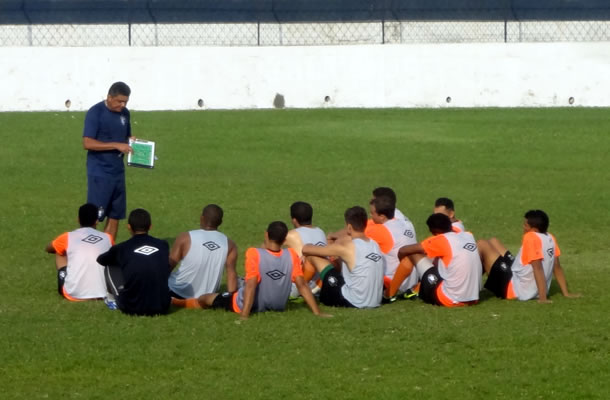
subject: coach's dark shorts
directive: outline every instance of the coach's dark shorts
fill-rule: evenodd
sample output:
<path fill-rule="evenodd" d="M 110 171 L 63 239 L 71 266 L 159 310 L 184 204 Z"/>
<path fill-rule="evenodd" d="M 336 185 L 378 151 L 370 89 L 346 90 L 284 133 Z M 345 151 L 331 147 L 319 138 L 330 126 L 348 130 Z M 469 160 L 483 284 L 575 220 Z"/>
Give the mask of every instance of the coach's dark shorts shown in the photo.
<path fill-rule="evenodd" d="M 126 215 L 126 193 L 125 180 L 124 176 L 117 178 L 108 178 L 88 175 L 87 180 L 88 191 L 87 198 L 87 202 L 102 208 L 100 211 L 99 220 L 103 221 L 106 217 L 114 219 L 124 219 Z"/>
<path fill-rule="evenodd" d="M 507 298 L 507 289 L 513 275 L 512 273 L 511 266 L 507 261 L 509 261 L 504 257 L 500 256 L 493 264 L 484 287 L 493 293 L 497 297 L 505 299 Z"/>
<path fill-rule="evenodd" d="M 211 307 L 213 309 L 223 309 L 227 311 L 234 312 L 233 301 L 234 295 L 236 295 L 236 291 L 235 293 L 227 292 L 223 292 L 225 293 L 218 294 L 213 301 Z"/>
<path fill-rule="evenodd" d="M 438 266 L 435 266 L 428 269 L 423 275 L 421 279 L 419 294 L 419 298 L 425 302 L 430 304 L 437 305 L 442 305 L 438 298 L 436 293 L 438 285 L 444 280 L 440 276 L 438 270 Z"/>
<path fill-rule="evenodd" d="M 319 299 L 322 304 L 329 306 L 354 308 L 355 306 L 345 299 L 342 294 L 341 288 L 345 283 L 343 276 L 332 265 L 328 265 L 321 273 L 322 284 Z"/>

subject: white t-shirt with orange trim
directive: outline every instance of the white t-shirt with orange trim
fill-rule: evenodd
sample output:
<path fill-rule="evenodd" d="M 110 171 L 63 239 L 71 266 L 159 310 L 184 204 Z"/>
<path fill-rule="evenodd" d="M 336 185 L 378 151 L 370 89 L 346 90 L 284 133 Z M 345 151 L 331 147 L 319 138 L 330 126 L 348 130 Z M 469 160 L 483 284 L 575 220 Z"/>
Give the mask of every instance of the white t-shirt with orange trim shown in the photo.
<path fill-rule="evenodd" d="M 429 258 L 439 258 L 438 265 L 439 274 L 443 280 L 441 289 L 445 295 L 455 302 L 468 302 L 478 300 L 482 279 L 482 266 L 474 236 L 468 232 L 450 232 L 426 238 L 421 244 Z"/>
<path fill-rule="evenodd" d="M 53 240 L 52 245 L 58 255 L 67 255 L 67 271 L 64 283 L 64 289 L 69 296 L 78 299 L 82 299 L 103 298 L 107 292 L 104 275 L 104 267 L 97 263 L 96 259 L 101 254 L 109 250 L 112 245 L 112 241 L 111 236 L 105 233 L 89 227 L 84 227 L 73 231 L 64 233 Z"/>
<path fill-rule="evenodd" d="M 540 260 L 543 268 L 548 292 L 552 279 L 555 257 L 560 257 L 560 250 L 553 235 L 549 233 L 528 232 L 523 236 L 522 245 L 511 267 L 513 274 L 512 280 L 514 292 L 519 300 L 529 300 L 538 297 L 539 294 L 535 280 L 531 261 Z"/>

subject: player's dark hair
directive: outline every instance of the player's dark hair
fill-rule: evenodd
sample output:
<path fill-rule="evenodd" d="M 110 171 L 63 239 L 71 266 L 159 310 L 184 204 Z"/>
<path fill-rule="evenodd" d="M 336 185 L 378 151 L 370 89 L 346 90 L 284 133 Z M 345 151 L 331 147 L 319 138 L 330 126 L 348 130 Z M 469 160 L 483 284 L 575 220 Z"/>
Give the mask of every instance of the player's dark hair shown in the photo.
<path fill-rule="evenodd" d="M 365 209 L 359 206 L 355 206 L 347 209 L 344 214 L 344 217 L 346 224 L 351 224 L 353 229 L 359 232 L 364 232 L 367 224 L 367 214 Z"/>
<path fill-rule="evenodd" d="M 149 212 L 144 209 L 139 208 L 131 211 L 128 218 L 128 224 L 130 225 L 133 232 L 148 232 L 150 228 L 151 224 L 151 216 Z"/>
<path fill-rule="evenodd" d="M 80 226 L 83 227 L 92 227 L 95 225 L 98 218 L 98 207 L 90 203 L 82 205 L 79 209 L 79 214 L 78 214 Z"/>
<path fill-rule="evenodd" d="M 131 90 L 129 86 L 123 82 L 118 81 L 120 82 L 117 82 L 113 83 L 109 89 L 108 94 L 109 96 L 114 97 L 118 95 L 126 96 L 130 96 Z"/>
<path fill-rule="evenodd" d="M 527 221 L 528 225 L 533 228 L 535 228 L 541 233 L 546 233 L 548 229 L 549 223 L 549 217 L 544 211 L 540 210 L 530 210 L 525 213 L 524 217 Z"/>
<path fill-rule="evenodd" d="M 377 196 L 369 202 L 371 203 L 369 204 L 374 205 L 376 213 L 386 216 L 389 219 L 393 219 L 395 212 L 395 201 L 389 196 L 386 195 Z"/>
<path fill-rule="evenodd" d="M 428 226 L 431 233 L 434 234 L 440 234 L 450 232 L 452 231 L 452 226 L 450 218 L 446 215 L 441 213 L 436 213 L 429 216 L 426 222 Z"/>
<path fill-rule="evenodd" d="M 448 210 L 450 210 L 455 211 L 454 207 L 454 203 L 451 199 L 444 197 L 440 197 L 442 198 L 438 198 L 435 202 L 435 207 L 439 207 L 443 206 Z"/>
<path fill-rule="evenodd" d="M 308 203 L 299 201 L 293 203 L 290 207 L 290 212 L 291 218 L 294 218 L 301 225 L 312 225 L 313 210 L 312 206 Z"/>
<path fill-rule="evenodd" d="M 267 229 L 268 238 L 279 245 L 283 244 L 286 238 L 288 231 L 288 229 L 285 223 L 281 221 L 275 221 L 270 223 Z"/>
<path fill-rule="evenodd" d="M 205 224 L 211 228 L 215 229 L 222 224 L 223 216 L 223 211 L 221 207 L 215 204 L 209 204 L 203 208 L 202 212 L 202 216 L 204 217 Z"/>
<path fill-rule="evenodd" d="M 379 187 L 374 189 L 372 193 L 375 198 L 385 196 L 387 196 L 392 199 L 393 202 L 396 203 L 396 195 L 392 188 L 386 187 Z"/>

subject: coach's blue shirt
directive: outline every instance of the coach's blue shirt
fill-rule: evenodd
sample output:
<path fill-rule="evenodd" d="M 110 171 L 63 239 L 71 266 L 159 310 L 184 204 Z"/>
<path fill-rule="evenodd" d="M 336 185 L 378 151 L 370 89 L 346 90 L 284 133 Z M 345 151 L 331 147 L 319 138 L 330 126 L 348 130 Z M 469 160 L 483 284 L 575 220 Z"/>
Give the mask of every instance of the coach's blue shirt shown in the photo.
<path fill-rule="evenodd" d="M 130 122 L 130 113 L 126 107 L 120 112 L 114 112 L 109 110 L 106 106 L 104 100 L 91 107 L 86 114 L 84 126 L 83 137 L 89 137 L 102 142 L 120 142 L 127 143 L 131 135 Z M 96 151 L 89 150 L 87 156 L 87 175 L 94 176 L 121 178 L 124 176 L 124 166 L 123 155 L 119 150 Z"/>

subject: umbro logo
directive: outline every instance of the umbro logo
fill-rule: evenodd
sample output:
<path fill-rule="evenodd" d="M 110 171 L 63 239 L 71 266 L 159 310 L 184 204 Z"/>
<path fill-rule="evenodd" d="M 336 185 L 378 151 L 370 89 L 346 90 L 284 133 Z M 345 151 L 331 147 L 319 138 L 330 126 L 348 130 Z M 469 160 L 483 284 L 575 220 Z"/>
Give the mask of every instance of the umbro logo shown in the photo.
<path fill-rule="evenodd" d="M 202 244 L 209 250 L 212 251 L 219 249 L 220 247 L 218 244 L 212 241 L 208 241 L 208 242 Z"/>
<path fill-rule="evenodd" d="M 554 255 L 554 250 L 553 248 L 549 248 L 548 250 L 547 248 L 547 254 L 550 255 L 548 256 L 552 258 Z"/>
<path fill-rule="evenodd" d="M 463 248 L 471 252 L 473 252 L 477 250 L 477 247 L 475 243 L 468 243 L 464 245 Z"/>
<path fill-rule="evenodd" d="M 284 277 L 285 275 L 284 273 L 276 269 L 268 272 L 265 274 L 268 276 L 273 280 L 278 280 Z"/>
<path fill-rule="evenodd" d="M 160 250 L 156 247 L 145 245 L 134 250 L 134 253 L 142 254 L 147 256 L 156 252 Z"/>
<path fill-rule="evenodd" d="M 316 243 L 315 242 L 315 246 L 323 247 L 326 246 L 326 243 L 320 241 Z"/>
<path fill-rule="evenodd" d="M 84 242 L 90 244 L 95 244 L 103 240 L 102 237 L 94 235 L 95 234 L 91 234 L 81 240 Z"/>
<path fill-rule="evenodd" d="M 373 261 L 374 262 L 378 262 L 382 257 L 382 256 L 376 253 L 370 253 L 364 258 L 366 258 Z"/>
<path fill-rule="evenodd" d="M 412 231 L 408 229 L 402 234 L 407 237 L 412 238 L 414 237 L 414 235 L 413 231 Z"/>

